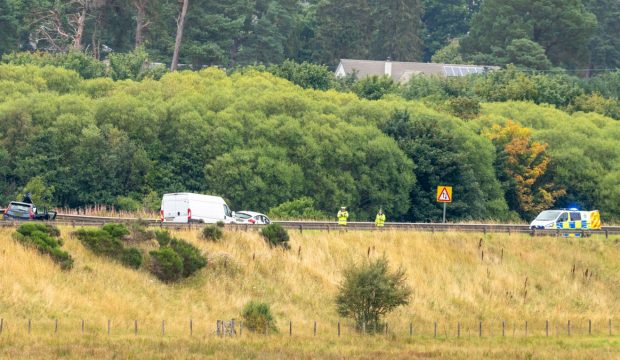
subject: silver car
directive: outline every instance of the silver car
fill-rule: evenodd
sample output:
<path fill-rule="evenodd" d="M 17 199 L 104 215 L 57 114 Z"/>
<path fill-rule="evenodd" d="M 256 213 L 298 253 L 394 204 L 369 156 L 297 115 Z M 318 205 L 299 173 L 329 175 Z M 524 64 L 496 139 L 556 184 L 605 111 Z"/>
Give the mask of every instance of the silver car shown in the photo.
<path fill-rule="evenodd" d="M 237 211 L 235 214 L 235 219 L 237 224 L 270 224 L 271 220 L 265 215 L 261 213 L 249 211 Z"/>

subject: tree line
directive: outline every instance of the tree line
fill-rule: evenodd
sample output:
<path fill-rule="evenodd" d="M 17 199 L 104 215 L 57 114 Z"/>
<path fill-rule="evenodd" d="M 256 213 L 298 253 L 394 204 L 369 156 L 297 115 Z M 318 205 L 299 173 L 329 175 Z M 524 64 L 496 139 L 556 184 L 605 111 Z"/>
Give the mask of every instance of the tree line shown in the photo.
<path fill-rule="evenodd" d="M 340 58 L 352 58 L 384 60 L 388 57 L 400 61 L 428 61 L 498 65 L 513 64 L 521 67 L 541 70 L 568 69 L 584 76 L 620 67 L 620 21 L 620 2 L 613 0 L 536 0 L 532 1 L 496 0 L 479 1 L 471 0 L 350 0 L 345 2 L 333 0 L 73 0 L 64 1 L 44 0 L 0 0 L 0 55 L 16 51 L 33 50 L 63 52 L 71 50 L 86 51 L 98 59 L 103 59 L 114 53 L 125 53 L 142 46 L 153 60 L 176 67 L 178 63 L 196 68 L 215 65 L 229 68 L 253 64 L 280 64 L 286 59 L 302 62 L 306 61 L 334 66 Z"/>
<path fill-rule="evenodd" d="M 619 217 L 620 149 L 616 146 L 620 132 L 617 121 L 596 112 L 566 112 L 549 105 L 525 101 L 479 102 L 476 111 L 464 117 L 440 102 L 386 94 L 378 100 L 367 100 L 347 91 L 305 89 L 268 72 L 251 68 L 229 74 L 214 67 L 195 72 L 164 73 L 160 79 L 117 80 L 107 77 L 83 79 L 75 71 L 53 66 L 1 64 L 0 71 L 0 200 L 4 205 L 25 190 L 32 191 L 40 205 L 76 207 L 93 204 L 107 204 L 129 209 L 142 206 L 157 211 L 162 193 L 188 191 L 223 195 L 234 208 L 276 213 L 284 218 L 289 214 L 331 217 L 339 206 L 348 206 L 353 219 L 368 220 L 382 207 L 390 220 L 439 221 L 442 209 L 435 201 L 436 185 L 454 185 L 454 202 L 448 208 L 449 219 L 528 219 L 544 208 L 576 206 L 600 209 L 605 219 Z M 296 71 L 297 78 L 315 79 Z"/>

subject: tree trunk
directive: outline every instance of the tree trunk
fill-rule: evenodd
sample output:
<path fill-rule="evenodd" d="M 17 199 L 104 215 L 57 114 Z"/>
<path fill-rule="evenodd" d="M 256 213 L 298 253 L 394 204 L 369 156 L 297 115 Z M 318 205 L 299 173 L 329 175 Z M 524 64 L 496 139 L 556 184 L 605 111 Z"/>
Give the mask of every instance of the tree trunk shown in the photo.
<path fill-rule="evenodd" d="M 174 52 L 170 70 L 172 71 L 176 71 L 178 63 L 179 58 L 179 54 L 182 40 L 184 23 L 187 11 L 189 0 L 183 0 L 183 3 L 180 16 L 177 20 L 177 31 L 176 35 Z"/>
<path fill-rule="evenodd" d="M 148 7 L 149 0 L 134 0 L 133 4 L 137 12 L 136 19 L 135 47 L 138 48 L 143 42 L 143 35 L 144 29 L 150 24 L 147 20 L 146 11 L 147 5 Z"/>
<path fill-rule="evenodd" d="M 82 40 L 86 18 L 87 12 L 87 7 L 88 6 L 84 5 L 79 14 L 77 18 L 75 35 L 72 48 L 76 50 L 81 51 L 82 47 Z"/>

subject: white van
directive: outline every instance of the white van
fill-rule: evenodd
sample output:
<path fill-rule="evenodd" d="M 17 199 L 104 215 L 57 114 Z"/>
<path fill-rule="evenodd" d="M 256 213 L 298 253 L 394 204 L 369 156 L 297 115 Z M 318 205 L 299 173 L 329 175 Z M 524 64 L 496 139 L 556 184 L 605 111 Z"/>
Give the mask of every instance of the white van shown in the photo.
<path fill-rule="evenodd" d="M 188 223 L 192 222 L 203 223 L 215 223 L 219 221 L 226 223 L 235 223 L 234 213 L 230 209 L 222 197 L 190 193 L 171 193 L 163 195 L 160 214 L 162 222 L 179 223 Z"/>

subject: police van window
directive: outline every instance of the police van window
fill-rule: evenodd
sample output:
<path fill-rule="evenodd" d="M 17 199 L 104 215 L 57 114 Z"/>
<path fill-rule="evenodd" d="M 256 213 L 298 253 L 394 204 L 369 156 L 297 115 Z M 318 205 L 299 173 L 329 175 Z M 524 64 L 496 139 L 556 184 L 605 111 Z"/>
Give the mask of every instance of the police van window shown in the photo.
<path fill-rule="evenodd" d="M 557 222 L 563 222 L 568 221 L 568 213 L 564 212 L 558 217 Z"/>
<path fill-rule="evenodd" d="M 581 214 L 578 212 L 572 212 L 571 211 L 570 216 L 571 221 L 580 221 L 581 219 Z"/>

